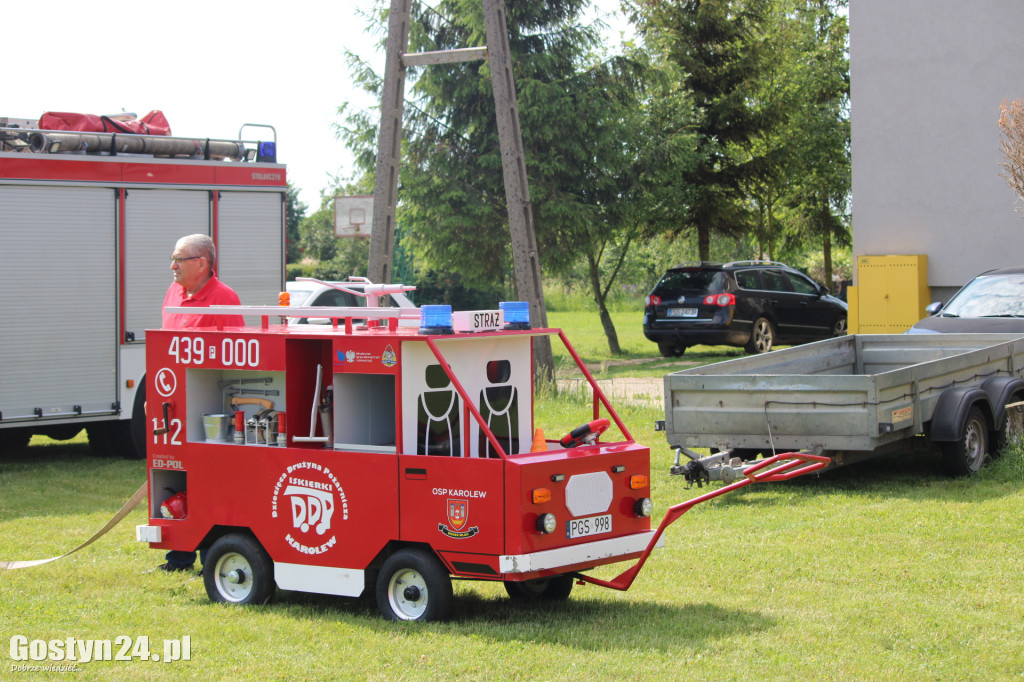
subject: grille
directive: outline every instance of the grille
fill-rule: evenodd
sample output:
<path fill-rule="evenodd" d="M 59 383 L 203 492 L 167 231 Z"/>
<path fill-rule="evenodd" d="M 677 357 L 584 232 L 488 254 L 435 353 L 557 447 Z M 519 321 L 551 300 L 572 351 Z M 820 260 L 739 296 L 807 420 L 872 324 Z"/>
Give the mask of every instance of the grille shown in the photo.
<path fill-rule="evenodd" d="M 566 485 L 566 506 L 570 513 L 575 517 L 591 515 L 606 512 L 611 504 L 613 495 L 613 485 L 610 476 L 604 471 L 571 476 Z"/>

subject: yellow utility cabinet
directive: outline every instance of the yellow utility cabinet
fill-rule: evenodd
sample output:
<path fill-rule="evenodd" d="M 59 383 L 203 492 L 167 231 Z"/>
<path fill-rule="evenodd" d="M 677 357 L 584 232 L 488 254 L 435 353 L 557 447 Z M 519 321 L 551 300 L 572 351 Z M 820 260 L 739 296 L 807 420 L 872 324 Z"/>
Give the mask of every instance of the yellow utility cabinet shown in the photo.
<path fill-rule="evenodd" d="M 884 256 L 858 256 L 857 261 L 858 285 L 847 295 L 850 301 L 849 320 L 850 333 L 901 333 L 926 315 L 925 308 L 929 303 L 930 290 L 927 284 L 927 255 L 888 255 Z"/>

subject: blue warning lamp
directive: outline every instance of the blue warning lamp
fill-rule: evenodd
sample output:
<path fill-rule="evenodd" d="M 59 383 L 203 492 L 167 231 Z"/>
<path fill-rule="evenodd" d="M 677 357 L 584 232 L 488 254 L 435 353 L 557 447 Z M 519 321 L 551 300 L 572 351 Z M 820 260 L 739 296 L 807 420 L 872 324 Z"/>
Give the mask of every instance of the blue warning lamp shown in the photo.
<path fill-rule="evenodd" d="M 276 142 L 269 141 L 267 142 L 260 142 L 258 145 L 257 162 L 276 163 Z"/>
<path fill-rule="evenodd" d="M 419 334 L 452 334 L 452 307 L 449 305 L 424 305 L 420 308 L 421 314 Z"/>
<path fill-rule="evenodd" d="M 499 309 L 503 312 L 504 326 L 505 330 L 531 330 L 530 321 L 529 303 L 524 301 L 514 301 L 512 302 L 499 302 Z"/>

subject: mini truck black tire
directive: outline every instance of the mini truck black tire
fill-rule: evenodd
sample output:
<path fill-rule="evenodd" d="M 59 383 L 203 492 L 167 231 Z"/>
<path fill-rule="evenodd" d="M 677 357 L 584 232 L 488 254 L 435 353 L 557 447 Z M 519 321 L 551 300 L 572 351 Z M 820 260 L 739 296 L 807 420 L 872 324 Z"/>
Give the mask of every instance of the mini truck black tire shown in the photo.
<path fill-rule="evenodd" d="M 203 577 L 208 597 L 215 602 L 245 605 L 266 603 L 272 598 L 275 588 L 273 561 L 263 547 L 251 536 L 238 533 L 222 536 L 214 543 L 207 554 L 203 567 Z"/>
<path fill-rule="evenodd" d="M 505 581 L 504 586 L 509 597 L 514 601 L 523 602 L 546 601 L 551 602 L 568 600 L 574 584 L 574 579 L 569 573 L 550 577 L 533 580 L 516 582 L 512 581 Z"/>
<path fill-rule="evenodd" d="M 396 552 L 386 560 L 377 577 L 376 594 L 378 609 L 387 620 L 438 621 L 446 619 L 450 613 L 453 599 L 453 590 L 450 576 L 441 562 L 429 551 L 407 547 Z"/>

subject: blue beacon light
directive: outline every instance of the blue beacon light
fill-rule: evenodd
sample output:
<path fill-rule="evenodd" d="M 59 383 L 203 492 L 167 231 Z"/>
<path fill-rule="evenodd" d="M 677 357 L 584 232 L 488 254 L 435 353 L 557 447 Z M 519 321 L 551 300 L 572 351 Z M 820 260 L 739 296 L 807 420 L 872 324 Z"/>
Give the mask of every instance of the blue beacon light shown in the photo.
<path fill-rule="evenodd" d="M 421 314 L 419 334 L 453 334 L 452 321 L 452 307 L 449 305 L 424 305 L 420 308 Z"/>
<path fill-rule="evenodd" d="M 513 301 L 511 302 L 499 302 L 499 308 L 503 313 L 505 330 L 527 330 L 531 329 L 530 320 L 529 303 L 525 301 Z"/>

